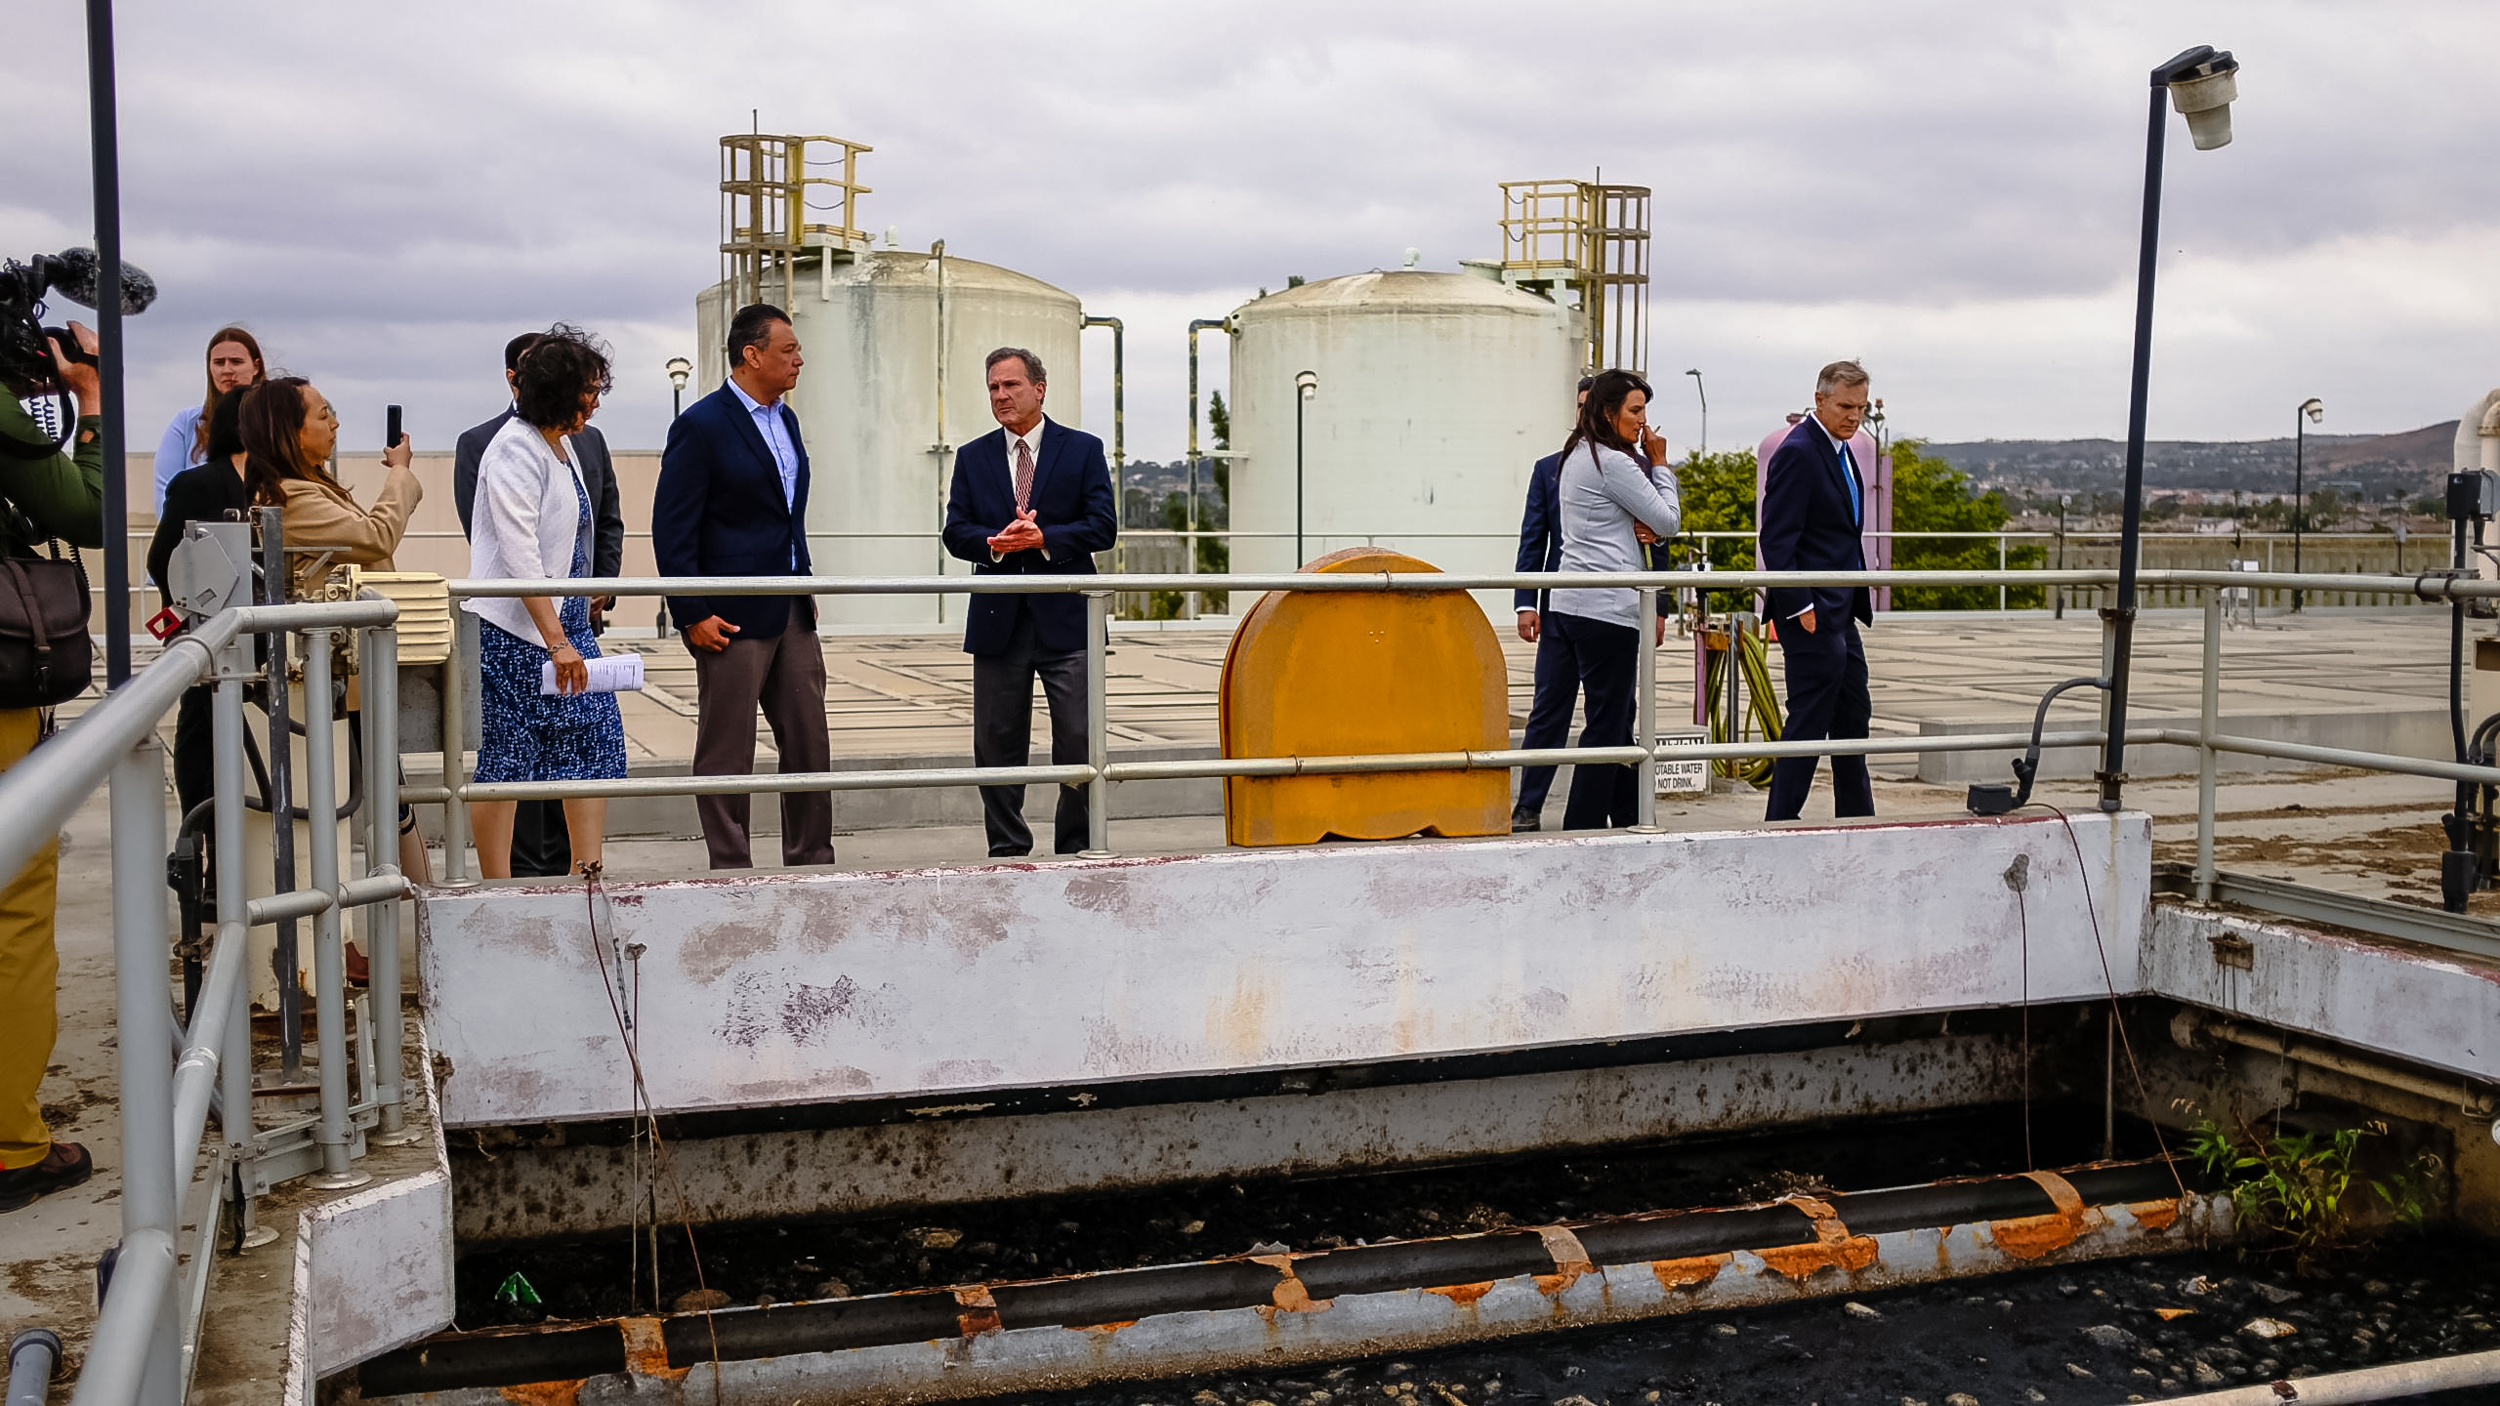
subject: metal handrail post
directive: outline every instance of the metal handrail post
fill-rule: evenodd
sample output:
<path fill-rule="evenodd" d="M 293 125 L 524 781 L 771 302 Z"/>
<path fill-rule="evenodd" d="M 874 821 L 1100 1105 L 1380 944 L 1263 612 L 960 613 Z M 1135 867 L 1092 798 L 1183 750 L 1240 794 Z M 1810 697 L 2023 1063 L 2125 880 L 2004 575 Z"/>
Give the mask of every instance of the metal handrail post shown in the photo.
<path fill-rule="evenodd" d="M 1655 783 L 1658 744 L 1656 710 L 1656 639 L 1659 622 L 1659 590 L 1646 586 L 1638 591 L 1639 606 L 1637 740 L 1644 756 L 1636 766 L 1636 833 L 1657 831 Z M 1732 670 L 1729 676 L 1732 683 L 1735 677 Z"/>
<path fill-rule="evenodd" d="M 399 753 L 396 627 L 373 630 L 366 638 L 360 679 L 367 771 L 367 808 L 366 873 L 371 876 L 398 875 Z M 404 1027 L 401 1011 L 400 903 L 395 899 L 367 907 L 370 1009 L 375 1019 L 376 1088 L 369 1095 L 379 1104 L 377 1141 L 393 1146 L 416 1136 L 405 1128 L 402 1074 Z"/>
<path fill-rule="evenodd" d="M 463 795 L 467 662 L 462 653 L 461 611 L 454 607 L 450 649 L 444 662 L 440 687 L 441 710 L 442 782 L 448 796 L 444 804 L 443 843 L 444 853 L 443 884 L 451 888 L 470 887 L 474 882 L 468 871 L 469 828 L 466 801 Z"/>
<path fill-rule="evenodd" d="M 327 627 L 306 630 L 304 659 L 306 752 L 305 779 L 311 888 L 334 899 L 314 919 L 314 994 L 318 1060 L 319 1118 L 314 1140 L 321 1150 L 322 1170 L 309 1184 L 324 1190 L 344 1189 L 370 1181 L 370 1174 L 357 1172 L 349 1165 L 349 1098 L 345 1028 L 345 987 L 339 885 L 336 761 L 332 735 L 332 652 L 335 636 Z"/>
<path fill-rule="evenodd" d="M 1094 774 L 1088 782 L 1088 824 L 1087 857 L 1109 857 L 1111 850 L 1108 838 L 1108 764 L 1107 676 L 1108 624 L 1111 595 L 1106 591 L 1087 591 L 1087 713 L 1088 763 Z"/>
<path fill-rule="evenodd" d="M 124 1245 L 138 1245 L 153 1233 L 172 1238 L 179 1229 L 179 1194 L 173 1133 L 170 943 L 162 856 L 167 852 L 164 757 L 154 733 L 142 737 L 114 765 L 110 785 L 118 1075 L 123 1167 L 121 1206 Z M 154 1329 L 146 1335 L 138 1401 L 171 1403 L 180 1399 L 179 1339 L 169 1278 L 155 1287 Z M 151 1293 L 145 1281 L 132 1293 Z"/>
<path fill-rule="evenodd" d="M 220 964 L 234 971 L 221 1050 L 208 1051 L 221 1059 L 219 1074 L 223 1111 L 220 1130 L 232 1164 L 241 1168 L 248 1158 L 255 1135 L 248 982 L 241 977 L 248 958 L 248 928 L 242 903 L 222 899 L 210 980 L 202 992 L 213 1001 Z M 215 873 L 220 895 L 245 893 L 244 682 L 238 678 L 218 681 L 213 701 Z M 247 1170 L 238 1180 L 245 1189 L 233 1209 L 246 1248 L 274 1241 L 275 1233 L 256 1226 L 255 1201 L 247 1192 L 252 1180 Z"/>
<path fill-rule="evenodd" d="M 2216 879 L 2215 838 L 2218 755 L 2213 742 L 2218 732 L 2218 714 L 2222 611 L 2221 590 L 2209 586 L 2204 589 L 2204 630 L 2201 687 L 2199 786 L 2195 879 L 2196 899 L 2201 903 L 2211 903 Z"/>
<path fill-rule="evenodd" d="M 1997 536 L 1998 558 L 1998 570 L 2002 572 L 2009 569 L 2008 537 L 2000 531 Z M 2001 615 L 2007 613 L 2009 608 L 2009 589 L 2007 584 L 1999 582 L 1999 610 Z"/>

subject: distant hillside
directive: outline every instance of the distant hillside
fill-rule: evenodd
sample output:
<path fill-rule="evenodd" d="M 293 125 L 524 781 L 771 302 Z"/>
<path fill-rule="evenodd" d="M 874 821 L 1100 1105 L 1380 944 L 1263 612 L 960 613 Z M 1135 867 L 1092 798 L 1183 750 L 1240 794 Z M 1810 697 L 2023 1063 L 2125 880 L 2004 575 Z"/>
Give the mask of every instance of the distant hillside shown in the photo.
<path fill-rule="evenodd" d="M 2092 439 L 2048 441 L 1996 440 L 1966 443 L 1935 443 L 1924 446 L 1983 485 L 2028 493 L 2085 493 L 2115 491 L 2123 484 L 2124 445 L 2116 440 Z M 2369 436 L 2316 434 L 2306 437 L 2306 476 L 2311 487 L 2358 482 L 2369 499 L 2420 495 L 2445 480 L 2457 423 L 2453 420 L 2398 434 Z M 2146 443 L 2146 487 L 2156 489 L 2202 488 L 2285 494 L 2294 486 L 2294 440 L 2284 438 L 2258 441 L 2153 441 Z"/>

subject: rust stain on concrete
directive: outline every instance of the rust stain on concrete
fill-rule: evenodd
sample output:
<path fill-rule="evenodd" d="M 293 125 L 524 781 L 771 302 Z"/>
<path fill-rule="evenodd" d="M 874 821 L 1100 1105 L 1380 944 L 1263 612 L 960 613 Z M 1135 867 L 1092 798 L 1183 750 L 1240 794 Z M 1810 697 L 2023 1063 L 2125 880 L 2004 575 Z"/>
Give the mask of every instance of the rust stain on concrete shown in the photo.
<path fill-rule="evenodd" d="M 1334 1299 L 1318 1299 L 1311 1297 L 1293 1267 L 1294 1255 L 1288 1254 L 1247 1256 L 1250 1261 L 1276 1269 L 1281 1277 L 1271 1296 L 1271 1305 L 1257 1306 L 1257 1311 L 1273 1325 L 1273 1314 L 1279 1312 L 1322 1312 L 1333 1307 Z"/>
<path fill-rule="evenodd" d="M 1132 1319 L 1095 1324 L 1081 1325 L 1070 1325 L 1070 1330 L 1104 1335 L 1108 1336 L 1135 1325 L 1138 1320 Z"/>
<path fill-rule="evenodd" d="M 1002 1331 L 1003 1326 L 998 1308 L 990 1291 L 986 1286 L 971 1286 L 953 1289 L 953 1296 L 963 1311 L 958 1315 L 959 1329 L 964 1339 Z"/>
<path fill-rule="evenodd" d="M 1826 1201 L 1804 1196 L 1783 1197 L 1783 1203 L 1793 1205 L 1812 1220 L 1817 1236 L 1815 1243 L 1764 1249 L 1754 1251 L 1773 1271 L 1793 1280 L 1803 1280 L 1826 1269 L 1836 1268 L 1853 1274 L 1873 1264 L 1878 1256 L 1878 1245 L 1872 1237 L 1851 1235 L 1832 1207 Z"/>
<path fill-rule="evenodd" d="M 2177 1198 L 2128 1204 L 2128 1209 L 2141 1228 L 2149 1231 L 2167 1231 L 2176 1221 L 2180 1212 L 2180 1203 Z"/>
<path fill-rule="evenodd" d="M 671 1368 L 663 1336 L 663 1320 L 656 1317 L 631 1317 L 619 1320 L 628 1368 L 633 1375 L 675 1383 L 685 1377 L 692 1368 Z"/>
<path fill-rule="evenodd" d="M 578 1406 L 579 1393 L 588 1379 L 572 1379 L 502 1387 L 497 1390 L 504 1400 L 526 1406 Z"/>
<path fill-rule="evenodd" d="M 1650 1266 L 1662 1289 L 1673 1290 L 1706 1286 L 1732 1262 L 1732 1254 L 1722 1253 L 1714 1255 L 1651 1261 Z"/>
<path fill-rule="evenodd" d="M 1462 1306 L 1472 1305 L 1489 1293 L 1494 1286 L 1494 1281 L 1483 1281 L 1474 1283 L 1427 1287 L 1423 1292 L 1447 1298 L 1455 1305 Z"/>
<path fill-rule="evenodd" d="M 2023 1174 L 2046 1191 L 2057 1209 L 2046 1215 L 2013 1218 L 1990 1223 L 1989 1230 L 1993 1242 L 2010 1257 L 2024 1261 L 2038 1260 L 2072 1243 L 2101 1219 L 2062 1176 L 2047 1172 L 2030 1172 Z"/>

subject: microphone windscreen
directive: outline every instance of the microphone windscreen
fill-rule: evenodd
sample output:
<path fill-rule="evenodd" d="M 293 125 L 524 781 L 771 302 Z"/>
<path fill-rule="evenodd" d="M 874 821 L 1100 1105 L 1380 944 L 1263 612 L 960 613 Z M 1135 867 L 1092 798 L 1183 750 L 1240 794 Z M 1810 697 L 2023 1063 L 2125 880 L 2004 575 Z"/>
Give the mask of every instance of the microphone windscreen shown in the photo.
<path fill-rule="evenodd" d="M 63 251 L 49 260 L 52 286 L 65 296 L 87 308 L 97 307 L 101 294 L 101 261 L 95 250 L 83 246 Z M 121 266 L 121 310 L 124 316 L 142 314 L 155 300 L 157 289 L 152 277 L 125 260 Z"/>

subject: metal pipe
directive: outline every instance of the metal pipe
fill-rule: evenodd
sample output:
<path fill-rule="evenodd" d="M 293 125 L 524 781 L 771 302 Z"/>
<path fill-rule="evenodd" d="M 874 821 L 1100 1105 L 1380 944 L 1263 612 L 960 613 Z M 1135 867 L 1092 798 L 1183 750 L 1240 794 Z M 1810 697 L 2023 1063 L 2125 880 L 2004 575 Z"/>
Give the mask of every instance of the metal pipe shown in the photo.
<path fill-rule="evenodd" d="M 461 611 L 454 609 L 451 648 L 443 664 L 439 688 L 441 703 L 441 778 L 446 797 L 443 827 L 444 866 L 442 883 L 448 888 L 466 888 L 477 882 L 469 876 L 468 859 L 469 828 L 465 782 L 465 709 L 469 660 L 465 651 L 466 633 L 460 626 Z"/>
<path fill-rule="evenodd" d="M 2341 767 L 2353 767 L 2462 782 L 2500 784 L 2500 767 L 2458 764 L 2454 762 L 2277 741 L 2269 739 L 2217 734 L 2211 743 L 2216 750 Z M 2159 729 L 2157 740 L 2190 747 L 2201 745 L 2201 734 L 2183 729 Z M 2133 736 L 2143 737 L 2143 729 Z"/>
<path fill-rule="evenodd" d="M 220 923 L 218 947 L 211 962 L 197 1013 L 184 1035 L 179 1061 L 172 1066 L 170 1112 L 173 1140 L 167 1156 L 173 1183 L 178 1187 L 189 1183 L 210 1107 L 210 1089 L 222 1078 L 224 1140 L 231 1146 L 250 1141 L 251 1068 L 248 1051 L 248 985 L 245 980 L 247 943 L 238 924 Z"/>
<path fill-rule="evenodd" d="M 250 1104 L 252 1087 L 248 1016 L 248 984 L 244 979 L 249 934 L 243 914 L 221 903 L 217 933 L 201 1002 L 185 1041 L 184 1062 L 200 1061 L 219 1070 L 223 1101 L 221 1131 L 231 1155 L 239 1159 L 248 1148 L 253 1130 Z M 244 892 L 245 806 L 242 747 L 245 731 L 241 679 L 219 680 L 212 698 L 214 865 L 220 894 Z M 183 1075 L 176 1070 L 177 1138 L 185 1126 Z M 199 1095 L 203 1125 L 207 1097 Z M 223 987 L 217 972 L 224 967 Z"/>
<path fill-rule="evenodd" d="M 2204 625 L 2200 723 L 2198 824 L 2196 846 L 2196 899 L 2201 903 L 2212 902 L 2215 871 L 2214 848 L 2218 758 L 2212 743 L 2217 733 L 2222 613 L 2221 592 L 2213 588 L 2204 588 Z"/>
<path fill-rule="evenodd" d="M 1088 782 L 1088 838 L 1085 857 L 1106 858 L 1112 853 L 1108 837 L 1109 756 L 1107 709 L 1108 622 L 1112 595 L 1102 590 L 1087 593 L 1087 641 L 1086 645 L 1088 765 L 1092 773 Z"/>
<path fill-rule="evenodd" d="M 2101 612 L 2107 637 L 2105 676 L 2111 680 L 2105 703 L 2104 730 L 2109 736 L 2099 773 L 2100 808 L 2107 813 L 2118 810 L 2124 779 L 2124 754 L 2140 545 L 2143 473 L 2164 146 L 2167 87 L 2160 70 L 2155 70 L 2151 85 L 2140 239 L 2128 433 L 2121 507 L 2122 521 L 2115 604 Z"/>
<path fill-rule="evenodd" d="M 292 729 L 290 719 L 290 636 L 282 630 L 268 639 L 265 718 L 269 729 L 270 804 L 273 887 L 282 895 L 296 888 Z M 295 923 L 281 920 L 277 928 L 271 969 L 278 996 L 282 1078 L 292 1084 L 302 1078 L 300 964 Z M 273 604 L 282 602 L 291 580 L 285 552 L 282 513 L 276 506 L 259 509 L 263 592 Z"/>
<path fill-rule="evenodd" d="M 1465 1318 L 1471 1337 L 1488 1338 L 1763 1302 L 1793 1303 L 1798 1294 L 1920 1282 L 2018 1267 L 1985 1227 L 2016 1219 L 2054 1220 L 2062 1206 L 2042 1175 L 1989 1177 L 1712 1210 L 1614 1217 L 1337 1248 L 1276 1258 L 1242 1256 L 983 1286 L 977 1315 L 969 1291 L 903 1291 L 828 1304 L 737 1308 L 635 1322 L 659 1352 L 626 1371 L 681 1379 L 685 1369 L 736 1363 L 737 1401 L 789 1400 L 766 1389 L 801 1383 L 838 1394 L 854 1384 L 837 1374 L 872 1361 L 885 1393 L 951 1398 L 1018 1393 L 1065 1359 L 1023 1330 L 1084 1328 L 1190 1314 L 1186 1334 L 1156 1328 L 1088 1344 L 1086 1367 L 1097 1381 L 1340 1357 L 1449 1341 L 1450 1303 L 1418 1289 L 1493 1281 Z M 2067 1198 L 2101 1212 L 2096 1229 L 2069 1237 L 2073 1257 L 2137 1254 L 2216 1226 L 2218 1198 L 2184 1195 L 2168 1164 L 2143 1162 L 2071 1169 L 2053 1178 Z M 365 1365 L 366 1399 L 409 1401 L 451 1387 L 530 1387 L 533 1373 L 576 1379 L 618 1370 L 551 1356 L 544 1338 L 494 1332 L 446 1334 Z M 1278 1357 L 1276 1304 L 1334 1300 L 1340 1309 L 1303 1318 Z M 1847 1274 L 1818 1274 L 1838 1237 L 1866 1246 L 1870 1259 Z M 1805 1260 L 1812 1287 L 1766 1265 L 1734 1266 L 1732 1259 L 1790 1259 Z M 860 1350 L 936 1348 L 925 1360 Z M 1668 1289 L 1667 1266 L 1705 1270 Z M 975 1333 L 987 1334 L 982 1352 L 966 1355 L 956 1344 Z"/>
<path fill-rule="evenodd" d="M 350 1167 L 348 1145 L 350 1134 L 345 979 L 342 927 L 335 899 L 340 885 L 336 822 L 332 818 L 337 791 L 332 726 L 332 631 L 318 628 L 307 632 L 304 668 L 307 814 L 312 818 L 308 836 L 312 888 L 332 899 L 315 918 L 314 945 L 315 1022 L 318 1057 L 319 1121 L 313 1138 L 320 1149 L 323 1170 L 309 1182 L 316 1188 L 335 1191 L 362 1184 L 372 1178 Z"/>
<path fill-rule="evenodd" d="M 1203 458 L 1199 445 L 1200 386 L 1199 334 L 1201 330 L 1228 328 L 1228 319 L 1193 319 L 1188 326 L 1188 384 L 1189 412 L 1187 438 L 1188 488 L 1185 504 L 1185 528 L 1192 535 L 1201 531 L 1198 507 L 1200 466 Z M 1196 535 L 1186 538 L 1184 574 L 1196 574 L 1200 543 Z M 1187 595 L 1189 617 L 1195 619 L 1198 613 L 1200 597 L 1193 591 Z"/>
<path fill-rule="evenodd" d="M 105 1296 L 82 1371 L 71 1398 L 72 1406 L 125 1406 L 132 1402 L 169 1403 L 177 1402 L 180 1385 L 174 1359 L 179 1351 L 179 1333 L 163 1331 L 170 1316 L 176 1267 L 176 1243 L 170 1230 L 150 1229 L 125 1238 L 118 1252 L 110 1290 Z"/>
<path fill-rule="evenodd" d="M 739 596 L 786 595 L 1041 594 L 1107 589 L 1127 592 L 1199 589 L 1240 591 L 1323 590 L 1434 592 L 1601 587 L 1750 591 L 1797 586 L 1992 586 L 1997 584 L 2107 586 L 2114 577 L 2107 569 L 2068 570 L 1714 571 L 1705 572 L 1261 573 L 1126 573 L 1089 577 L 1017 574 L 996 576 L 615 578 L 582 580 L 580 588 L 602 594 L 655 596 L 687 592 Z M 2409 596 L 2425 601 L 2500 599 L 2500 579 L 2310 573 L 2299 576 L 2181 569 L 2140 572 L 2142 584 L 2179 588 L 2249 586 Z M 447 582 L 453 599 L 516 598 L 546 592 L 543 580 L 481 579 Z M 340 618 L 325 623 L 344 626 L 357 622 Z"/>
<path fill-rule="evenodd" d="M 315 917 L 333 907 L 336 902 L 332 894 L 313 888 L 297 890 L 248 900 L 243 906 L 247 924 L 254 927 L 293 922 L 301 919 Z"/>
<path fill-rule="evenodd" d="M 1118 317 L 1086 315 L 1081 319 L 1081 327 L 1107 327 L 1111 329 L 1114 341 L 1113 398 L 1114 430 L 1111 457 L 1115 481 L 1119 481 L 1119 472 L 1125 465 L 1124 367 L 1124 326 Z"/>
<path fill-rule="evenodd" d="M 49 1384 L 62 1356 L 61 1339 L 49 1329 L 31 1328 L 17 1333 L 10 1342 L 5 1406 L 44 1406 L 49 1396 Z"/>
<path fill-rule="evenodd" d="M 467 801 L 525 800 L 594 797 L 663 796 L 870 790 L 995 785 L 1082 783 L 1096 774 L 1091 766 L 1070 764 L 1063 766 L 977 767 L 802 773 L 760 773 L 750 776 L 672 776 L 632 777 L 594 781 L 554 781 L 468 784 L 460 790 Z"/>
<path fill-rule="evenodd" d="M 2168 1402 L 2212 1406 L 2329 1406 L 2386 1401 L 2452 1389 L 2500 1383 L 2500 1349 L 2405 1363 L 2387 1364 L 2304 1377 L 2291 1381 L 2232 1388 L 2219 1391 L 2167 1398 Z"/>
<path fill-rule="evenodd" d="M 161 744 L 152 732 L 122 753 L 113 770 L 110 797 L 118 1097 L 122 1150 L 121 1220 L 125 1247 L 158 1235 L 169 1248 L 180 1223 L 179 1192 L 193 1158 L 183 1158 L 184 1176 L 176 1177 L 171 1076 L 173 1049 L 167 1015 L 173 1003 L 163 858 L 167 851 L 164 760 Z M 146 1401 L 171 1403 L 179 1396 L 179 1335 L 172 1328 L 172 1303 L 160 1287 L 144 1321 L 148 1325 L 143 1346 L 134 1338 L 128 1353 L 141 1370 Z"/>
<path fill-rule="evenodd" d="M 2252 1027 L 2210 1017 L 2194 1010 L 2182 1010 L 2174 1021 L 2173 1036 L 2181 1047 L 2193 1050 L 2208 1036 L 2282 1059 L 2302 1063 L 2455 1107 L 2469 1118 L 2488 1119 L 2500 1112 L 2500 1097 L 2491 1086 L 2460 1077 L 2451 1081 L 2438 1079 L 2384 1062 L 2300 1041 L 2276 1029 Z"/>
<path fill-rule="evenodd" d="M 1656 650 L 1659 621 L 1659 597 L 1657 588 L 1647 586 L 1638 591 L 1637 743 L 1642 758 L 1636 765 L 1636 832 L 1654 832 L 1657 828 L 1655 781 L 1657 737 L 1656 698 Z M 1732 686 L 1738 675 L 1732 666 L 1728 677 Z"/>
<path fill-rule="evenodd" d="M 409 890 L 399 865 L 398 651 L 395 627 L 370 632 L 363 651 L 362 696 L 369 797 L 365 884 L 386 879 L 396 891 L 388 900 L 378 900 L 365 921 L 369 942 L 369 991 L 377 1018 L 375 1026 L 377 1077 L 373 1095 L 380 1108 L 376 1141 L 393 1146 L 414 1136 L 404 1127 L 402 1063 L 405 1028 L 402 1013 L 399 895 Z M 341 902 L 352 906 L 358 884 L 349 884 Z"/>

